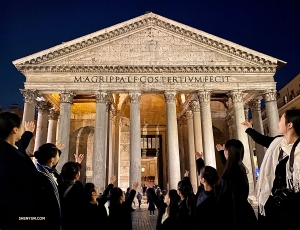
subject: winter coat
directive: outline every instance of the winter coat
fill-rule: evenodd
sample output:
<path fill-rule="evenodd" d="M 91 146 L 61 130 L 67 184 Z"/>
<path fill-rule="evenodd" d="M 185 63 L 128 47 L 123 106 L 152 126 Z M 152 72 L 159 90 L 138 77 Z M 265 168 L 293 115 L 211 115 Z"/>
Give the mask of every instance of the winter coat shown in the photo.
<path fill-rule="evenodd" d="M 153 201 L 152 198 L 153 197 L 147 196 L 147 200 L 148 208 L 149 211 L 154 211 L 155 210 L 155 206 Z"/>
<path fill-rule="evenodd" d="M 18 148 L 19 151 L 25 154 L 27 154 L 26 150 L 30 142 L 33 137 L 33 133 L 29 131 L 25 131 L 22 135 L 20 140 L 15 143 Z"/>
<path fill-rule="evenodd" d="M 262 134 L 251 128 L 247 128 L 245 131 L 255 142 L 263 146 L 264 147 L 268 148 L 273 140 L 277 137 L 279 137 L 283 135 L 279 135 L 274 137 L 270 137 Z"/>

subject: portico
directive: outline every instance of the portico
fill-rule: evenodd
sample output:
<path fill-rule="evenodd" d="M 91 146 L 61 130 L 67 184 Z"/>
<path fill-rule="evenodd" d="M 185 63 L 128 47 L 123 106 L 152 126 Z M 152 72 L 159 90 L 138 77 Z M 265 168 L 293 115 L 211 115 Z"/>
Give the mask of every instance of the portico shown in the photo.
<path fill-rule="evenodd" d="M 254 175 L 252 169 L 252 151 L 249 147 L 248 139 L 240 123 L 245 120 L 244 107 L 261 97 L 266 101 L 268 120 L 275 136 L 278 119 L 278 113 L 276 101 L 276 84 L 273 77 L 277 69 L 286 63 L 285 62 L 166 18 L 153 13 L 149 13 L 144 15 L 14 61 L 13 64 L 27 77 L 22 92 L 25 98 L 24 119 L 30 119 L 36 98 L 49 104 L 48 113 L 53 109 L 59 116 L 56 140 L 65 144 L 57 170 L 77 153 L 85 154 L 85 175 L 82 180 L 92 180 L 102 192 L 106 185 L 108 175 L 117 174 L 119 187 L 126 190 L 135 180 L 141 183 L 143 174 L 142 169 L 147 170 L 148 176 L 154 176 L 155 182 L 165 189 L 176 189 L 185 169 L 190 171 L 190 175 L 193 185 L 197 186 L 194 151 L 203 151 L 205 164 L 217 167 L 219 173 L 223 170 L 216 156 L 215 147 L 216 143 L 224 143 L 230 138 L 238 138 L 243 142 L 245 149 L 244 163 L 249 170 L 248 176 L 251 193 L 254 189 Z M 47 130 L 51 129 L 51 141 L 56 124 L 52 122 L 44 129 L 37 132 L 36 140 L 46 141 Z M 146 149 L 141 139 L 141 135 L 153 135 L 152 141 Z M 255 122 L 261 122 L 260 113 L 256 113 Z M 151 149 L 155 149 L 159 154 L 149 156 Z M 158 140 L 162 140 L 161 146 L 156 144 Z M 149 152 L 143 155 L 143 150 Z"/>

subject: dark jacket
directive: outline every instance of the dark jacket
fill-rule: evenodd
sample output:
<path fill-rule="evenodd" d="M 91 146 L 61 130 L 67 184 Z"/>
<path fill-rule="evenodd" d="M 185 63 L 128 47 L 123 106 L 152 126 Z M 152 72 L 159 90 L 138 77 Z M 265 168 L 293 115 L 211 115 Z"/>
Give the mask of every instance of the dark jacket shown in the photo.
<path fill-rule="evenodd" d="M 252 128 L 247 128 L 245 131 L 253 140 L 254 141 L 259 144 L 267 148 L 268 148 L 272 141 L 277 137 L 279 137 L 283 135 L 278 135 L 274 137 L 270 137 L 262 134 L 258 132 Z"/>
<path fill-rule="evenodd" d="M 93 204 L 89 202 L 85 203 L 84 212 L 83 211 L 84 216 L 83 227 L 85 229 L 107 229 L 109 228 L 108 223 L 108 217 L 107 212 L 105 206 L 104 206 L 108 199 L 107 199 L 109 192 L 114 185 L 113 184 L 109 184 L 103 193 L 97 200 L 98 204 Z"/>
<path fill-rule="evenodd" d="M 156 229 L 176 229 L 178 228 L 177 223 L 177 218 L 178 206 L 176 207 L 175 205 L 173 208 L 173 216 L 169 216 L 162 224 L 162 217 L 166 211 L 167 207 L 167 204 L 165 203 L 158 197 L 157 196 L 152 188 L 149 188 L 147 191 L 147 196 L 151 197 L 158 210 L 158 215 L 156 225 Z"/>
<path fill-rule="evenodd" d="M 220 184 L 218 196 L 217 201 L 218 223 L 222 224 L 218 228 L 227 228 L 231 229 L 238 228 L 236 229 L 248 228 L 252 229 L 256 227 L 257 221 L 254 211 L 252 207 L 248 201 L 249 189 L 249 185 L 247 176 L 245 170 L 239 165 L 234 166 L 222 176 Z M 224 155 L 224 151 L 219 151 L 219 153 L 222 163 L 226 162 Z"/>
<path fill-rule="evenodd" d="M 69 181 L 64 181 L 62 185 L 59 186 L 59 191 L 60 195 L 61 205 L 63 221 L 63 228 L 66 229 L 75 229 L 82 225 L 82 218 L 81 216 L 82 214 L 80 210 L 83 210 L 84 206 L 83 189 L 83 184 L 79 181 L 74 182 L 76 183 Z M 69 186 L 72 186 L 68 193 L 67 193 L 65 197 L 64 198 L 64 194 L 66 190 Z"/>
<path fill-rule="evenodd" d="M 29 131 L 25 131 L 22 135 L 20 140 L 15 143 L 18 148 L 18 150 L 25 154 L 27 154 L 26 150 L 33 136 L 33 133 Z"/>
<path fill-rule="evenodd" d="M 217 198 L 214 189 L 210 191 L 205 191 L 203 185 L 200 185 L 197 192 L 196 197 L 196 224 L 196 228 L 201 229 L 215 229 L 217 226 L 215 221 L 202 221 L 205 220 L 210 220 L 214 215 L 215 217 L 216 210 Z M 203 160 L 204 159 L 200 158 L 196 160 L 197 170 L 199 175 L 200 173 L 200 169 L 205 165 Z"/>
<path fill-rule="evenodd" d="M 43 221 L 33 221 L 19 220 L 19 218 L 26 217 L 41 217 L 40 212 L 42 207 L 39 205 L 41 201 L 39 197 L 41 189 L 39 179 L 38 172 L 29 156 L 19 151 L 4 140 L 0 139 L 0 183 L 1 187 L 0 192 L 0 229 L 11 228 L 40 228 L 39 224 Z"/>
<path fill-rule="evenodd" d="M 148 208 L 149 211 L 154 211 L 155 210 L 155 206 L 152 198 L 153 197 L 147 196 L 147 200 Z"/>
<path fill-rule="evenodd" d="M 136 191 L 132 189 L 129 194 L 128 198 L 122 204 L 118 203 L 110 203 L 109 210 L 109 228 L 112 229 L 132 229 L 132 225 L 131 214 L 132 210 L 131 205 L 136 193 Z"/>

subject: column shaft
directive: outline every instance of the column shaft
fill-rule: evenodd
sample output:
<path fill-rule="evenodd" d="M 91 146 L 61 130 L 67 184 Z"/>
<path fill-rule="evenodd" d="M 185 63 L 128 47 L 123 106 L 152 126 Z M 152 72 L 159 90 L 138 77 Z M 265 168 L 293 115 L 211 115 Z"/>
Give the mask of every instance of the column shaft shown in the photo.
<path fill-rule="evenodd" d="M 276 90 L 272 90 L 274 91 L 268 91 L 264 93 L 264 96 L 266 111 L 268 126 L 270 131 L 269 136 L 274 136 L 278 135 L 278 128 L 279 118 L 277 105 L 276 96 Z"/>
<path fill-rule="evenodd" d="M 204 135 L 202 137 L 203 148 L 203 152 L 205 164 L 216 168 L 216 165 L 215 150 L 213 132 L 212 125 L 212 121 L 210 103 L 210 92 L 208 91 L 198 91 L 199 100 L 200 102 L 201 120 L 201 124 Z"/>
<path fill-rule="evenodd" d="M 141 184 L 141 141 L 140 114 L 140 100 L 141 94 L 138 92 L 133 92 L 129 94 L 130 98 L 130 175 L 129 182 L 130 180 L 129 186 L 131 187 L 132 186 L 134 182 L 138 182 L 140 186 Z M 140 193 L 140 187 L 139 185 L 138 190 Z"/>
<path fill-rule="evenodd" d="M 167 123 L 167 149 L 168 153 L 169 171 L 169 189 L 176 189 L 177 185 L 181 178 L 180 177 L 180 168 L 179 155 L 178 134 L 177 126 L 176 109 L 176 93 L 174 92 L 165 92 L 166 103 Z"/>
<path fill-rule="evenodd" d="M 109 120 L 108 140 L 108 163 L 108 179 L 114 175 L 114 170 L 113 147 L 113 120 L 112 122 L 113 116 L 112 111 L 110 111 Z"/>

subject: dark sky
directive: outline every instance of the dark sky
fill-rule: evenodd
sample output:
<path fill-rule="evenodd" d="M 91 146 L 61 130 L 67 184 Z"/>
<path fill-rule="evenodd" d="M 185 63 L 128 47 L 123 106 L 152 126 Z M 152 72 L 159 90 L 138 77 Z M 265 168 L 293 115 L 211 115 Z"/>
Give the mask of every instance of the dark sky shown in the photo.
<path fill-rule="evenodd" d="M 149 11 L 214 35 L 287 62 L 287 64 L 276 73 L 277 90 L 280 89 L 300 72 L 300 0 L 294 0 L 171 0 L 112 0 L 108 1 L 103 0 L 0 0 L 0 105 L 5 109 L 12 103 L 23 105 L 23 98 L 19 91 L 24 85 L 25 77 L 13 66 L 12 61 L 46 49 L 130 19 L 141 15 Z"/>

